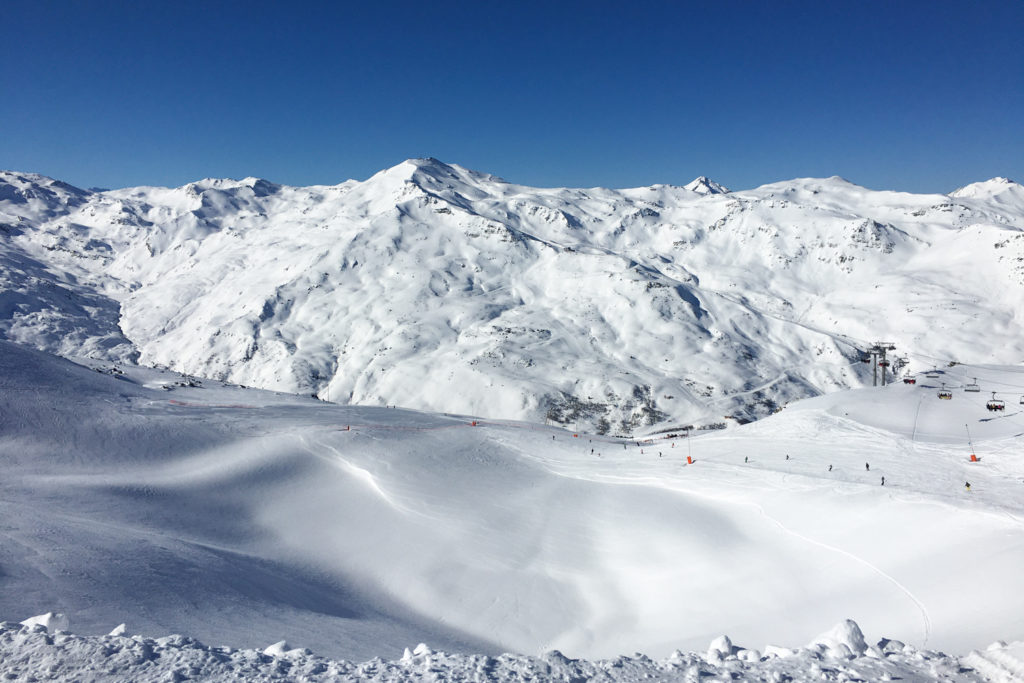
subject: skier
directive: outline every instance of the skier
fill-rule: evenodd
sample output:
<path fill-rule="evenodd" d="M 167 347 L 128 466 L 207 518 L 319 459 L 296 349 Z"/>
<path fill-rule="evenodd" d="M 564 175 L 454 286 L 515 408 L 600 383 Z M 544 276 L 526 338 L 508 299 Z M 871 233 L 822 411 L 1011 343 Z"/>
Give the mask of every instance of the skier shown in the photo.
<path fill-rule="evenodd" d="M 834 466 L 830 464 L 828 470 L 830 472 L 832 471 L 833 467 Z"/>
<path fill-rule="evenodd" d="M 786 454 L 785 460 L 786 459 L 788 461 L 790 459 L 789 454 Z"/>
<path fill-rule="evenodd" d="M 869 463 L 866 462 L 865 465 L 866 471 L 869 471 L 870 469 Z"/>
<path fill-rule="evenodd" d="M 748 463 L 749 459 L 748 460 L 748 456 L 745 456 L 744 461 L 746 463 Z"/>
<path fill-rule="evenodd" d="M 885 478 L 883 475 L 881 478 L 881 485 L 884 486 L 885 484 Z"/>
<path fill-rule="evenodd" d="M 965 487 L 968 492 L 970 491 L 971 487 L 970 483 L 969 482 L 965 482 Z"/>

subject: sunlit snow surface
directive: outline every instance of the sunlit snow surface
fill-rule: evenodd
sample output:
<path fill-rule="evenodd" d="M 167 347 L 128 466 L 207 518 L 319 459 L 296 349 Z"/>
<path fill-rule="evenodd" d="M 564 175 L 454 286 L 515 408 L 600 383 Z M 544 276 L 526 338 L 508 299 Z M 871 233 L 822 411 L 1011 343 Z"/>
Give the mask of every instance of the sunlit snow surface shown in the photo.
<path fill-rule="evenodd" d="M 763 417 L 787 402 L 871 381 L 857 351 L 876 340 L 892 341 L 917 372 L 940 360 L 1016 364 L 1024 355 L 1024 187 L 1000 177 L 946 195 L 873 191 L 835 177 L 794 179 L 734 193 L 703 177 L 686 186 L 660 185 L 622 190 L 524 187 L 432 158 L 405 161 L 362 182 L 348 181 L 335 186 L 287 187 L 256 178 L 200 181 L 177 188 L 143 187 L 92 193 L 37 175 L 0 171 L 0 337 L 62 354 L 132 361 L 268 389 L 310 394 L 336 401 L 526 420 L 614 434 L 641 434 L 678 426 Z"/>
<path fill-rule="evenodd" d="M 192 638 L 179 635 L 156 638 L 128 635 L 123 623 L 107 636 L 83 637 L 41 625 L 54 619 L 50 612 L 19 624 L 0 622 L 0 670 L 8 677 L 28 680 L 153 681 L 203 680 L 400 681 L 420 680 L 485 681 L 757 681 L 972 681 L 985 680 L 1012 683 L 1024 675 L 1024 642 L 1007 645 L 1000 642 L 960 659 L 887 639 L 868 646 L 857 624 L 846 619 L 802 648 L 767 647 L 764 654 L 737 646 L 724 636 L 713 640 L 705 654 L 675 652 L 660 661 L 639 654 L 594 661 L 570 658 L 555 650 L 535 656 L 504 654 L 498 656 L 440 653 L 423 644 L 405 650 L 400 660 L 376 658 L 362 663 L 325 659 L 305 648 L 292 648 L 283 640 L 261 650 L 209 647 Z"/>
<path fill-rule="evenodd" d="M 745 648 L 798 647 L 845 618 L 857 621 L 873 645 L 885 635 L 922 650 L 962 653 L 1024 636 L 1024 464 L 1020 449 L 1024 409 L 1013 399 L 1003 413 L 986 411 L 986 392 L 939 401 L 936 385 L 977 377 L 984 391 L 1024 392 L 1024 369 L 964 366 L 943 369 L 940 380 L 839 393 L 795 404 L 773 417 L 742 427 L 640 443 L 566 432 L 541 425 L 379 408 L 353 408 L 201 380 L 196 387 L 172 372 L 91 362 L 92 369 L 3 341 L 0 359 L 0 616 L 15 621 L 54 610 L 69 615 L 74 633 L 99 635 L 126 621 L 132 634 L 178 633 L 228 647 L 262 647 L 283 640 L 325 656 L 350 660 L 393 659 L 420 641 L 445 652 L 536 655 L 556 648 L 570 657 L 607 658 L 638 651 L 660 660 L 676 650 L 702 652 L 722 633 Z M 7 629 L 3 645 L 36 637 Z M 969 462 L 968 428 L 979 463 Z"/>

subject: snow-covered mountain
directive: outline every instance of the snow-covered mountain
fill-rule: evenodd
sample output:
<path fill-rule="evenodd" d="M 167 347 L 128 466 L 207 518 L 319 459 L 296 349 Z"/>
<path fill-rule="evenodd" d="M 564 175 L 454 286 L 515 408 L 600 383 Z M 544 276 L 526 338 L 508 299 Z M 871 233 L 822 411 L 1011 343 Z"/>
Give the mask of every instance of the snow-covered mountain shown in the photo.
<path fill-rule="evenodd" d="M 198 181 L 179 188 L 142 187 L 92 193 L 32 173 L 0 173 L 0 335 L 53 352 L 167 366 L 182 372 L 344 402 L 401 406 L 495 417 L 545 420 L 618 435 L 765 416 L 790 400 L 871 381 L 858 351 L 874 340 L 892 341 L 914 370 L 949 361 L 1019 363 L 1024 352 L 1024 194 L 1020 185 L 998 177 L 942 196 L 872 191 L 838 178 L 791 180 L 733 193 L 702 176 L 685 187 L 666 185 L 621 190 L 529 188 L 433 159 L 417 158 L 365 179 L 333 186 L 287 187 L 259 179 Z"/>

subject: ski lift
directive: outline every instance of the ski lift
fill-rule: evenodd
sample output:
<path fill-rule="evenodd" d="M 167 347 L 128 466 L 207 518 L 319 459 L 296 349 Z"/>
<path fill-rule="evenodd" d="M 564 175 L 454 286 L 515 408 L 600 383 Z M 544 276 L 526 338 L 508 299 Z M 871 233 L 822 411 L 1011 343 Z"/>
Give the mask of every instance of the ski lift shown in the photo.
<path fill-rule="evenodd" d="M 946 389 L 943 383 L 942 387 L 938 393 L 938 398 L 944 400 L 952 400 L 953 396 L 952 392 Z"/>
<path fill-rule="evenodd" d="M 980 386 L 976 382 L 976 378 L 974 378 L 974 383 L 967 384 L 965 387 L 965 392 L 980 392 Z"/>
<path fill-rule="evenodd" d="M 871 361 L 871 356 L 867 354 L 862 354 L 860 360 L 864 363 L 870 363 Z"/>
<path fill-rule="evenodd" d="M 903 383 L 908 385 L 912 385 L 916 384 L 916 378 L 903 378 Z"/>
<path fill-rule="evenodd" d="M 937 369 L 932 369 L 934 370 L 928 371 L 924 376 L 928 379 L 937 379 L 939 378 L 939 374 Z"/>
<path fill-rule="evenodd" d="M 996 399 L 996 392 L 992 392 L 992 398 L 986 405 L 987 410 L 992 411 L 1005 411 L 1005 402 L 1002 400 Z"/>
<path fill-rule="evenodd" d="M 888 367 L 891 363 L 887 360 L 882 360 L 880 361 L 879 361 L 878 365 L 882 367 Z"/>

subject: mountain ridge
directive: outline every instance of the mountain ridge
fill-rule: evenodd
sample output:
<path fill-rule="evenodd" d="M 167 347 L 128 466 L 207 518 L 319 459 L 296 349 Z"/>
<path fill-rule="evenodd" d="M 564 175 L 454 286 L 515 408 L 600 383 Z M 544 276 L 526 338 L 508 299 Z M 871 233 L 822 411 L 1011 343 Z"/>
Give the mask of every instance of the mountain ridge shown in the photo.
<path fill-rule="evenodd" d="M 531 188 L 430 158 L 406 160 L 363 181 L 299 188 L 255 178 L 202 180 L 176 188 L 130 188 L 93 194 L 34 174 L 0 173 L 0 226 L 10 236 L 2 250 L 0 335 L 60 353 L 122 357 L 230 381 L 340 400 L 553 422 L 622 434 L 764 416 L 795 398 L 863 384 L 868 379 L 858 353 L 875 338 L 891 338 L 922 367 L 931 358 L 1019 362 L 1024 208 L 1010 183 L 993 200 L 983 196 L 921 195 L 869 190 L 839 178 L 787 180 L 744 191 L 707 192 L 667 185 L 625 189 Z M 977 341 L 979 320 L 998 334 Z"/>

